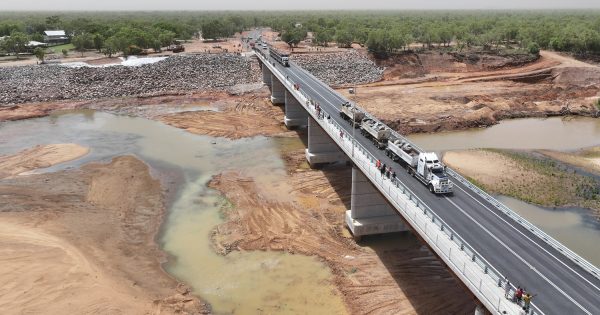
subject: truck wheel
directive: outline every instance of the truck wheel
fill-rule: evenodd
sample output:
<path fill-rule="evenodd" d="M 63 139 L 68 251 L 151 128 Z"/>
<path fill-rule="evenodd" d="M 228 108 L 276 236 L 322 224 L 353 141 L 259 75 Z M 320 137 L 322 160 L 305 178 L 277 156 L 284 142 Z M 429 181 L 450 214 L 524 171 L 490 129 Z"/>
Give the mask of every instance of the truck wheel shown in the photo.
<path fill-rule="evenodd" d="M 430 184 L 429 186 L 428 184 L 429 190 L 432 194 L 433 192 L 434 194 L 434 189 L 433 185 Z"/>

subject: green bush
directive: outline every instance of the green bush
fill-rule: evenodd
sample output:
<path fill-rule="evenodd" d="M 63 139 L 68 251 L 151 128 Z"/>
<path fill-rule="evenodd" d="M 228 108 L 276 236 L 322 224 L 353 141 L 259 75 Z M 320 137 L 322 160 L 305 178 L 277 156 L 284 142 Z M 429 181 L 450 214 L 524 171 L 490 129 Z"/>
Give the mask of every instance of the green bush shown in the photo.
<path fill-rule="evenodd" d="M 64 57 L 67 57 L 68 55 L 68 49 L 64 48 L 63 50 L 62 48 L 62 53 Z"/>
<path fill-rule="evenodd" d="M 527 49 L 530 54 L 539 55 L 540 49 L 539 45 L 537 43 L 533 42 L 528 45 Z"/>

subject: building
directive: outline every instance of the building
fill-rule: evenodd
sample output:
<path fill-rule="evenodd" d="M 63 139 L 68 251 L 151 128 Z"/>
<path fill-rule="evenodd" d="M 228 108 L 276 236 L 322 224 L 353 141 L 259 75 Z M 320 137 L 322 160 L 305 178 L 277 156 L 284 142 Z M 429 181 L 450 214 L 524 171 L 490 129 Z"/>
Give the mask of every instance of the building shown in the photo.
<path fill-rule="evenodd" d="M 50 44 L 62 44 L 67 43 L 69 42 L 69 38 L 66 34 L 64 30 L 48 30 L 44 32 L 44 39 L 45 43 Z"/>

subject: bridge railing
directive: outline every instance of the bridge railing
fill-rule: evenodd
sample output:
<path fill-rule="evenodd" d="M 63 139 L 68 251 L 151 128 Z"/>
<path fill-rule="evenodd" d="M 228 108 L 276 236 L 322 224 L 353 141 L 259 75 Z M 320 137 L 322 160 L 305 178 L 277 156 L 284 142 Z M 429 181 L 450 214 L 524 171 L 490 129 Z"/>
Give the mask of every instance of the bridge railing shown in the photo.
<path fill-rule="evenodd" d="M 447 168 L 447 173 L 455 179 L 467 187 L 472 191 L 486 200 L 492 205 L 501 211 L 510 218 L 518 223 L 538 237 L 572 261 L 600 280 L 600 269 L 552 237 L 547 234 L 511 209 L 475 185 L 470 182 L 451 168 Z M 421 152 L 425 152 L 424 150 L 402 135 L 392 129 L 391 132 L 392 136 L 407 142 L 414 148 Z M 363 112 L 369 118 L 377 122 L 381 122 L 377 118 L 373 116 L 367 111 L 352 102 L 355 107 Z M 334 90 L 331 91 L 341 100 L 346 99 L 340 94 Z M 303 71 L 313 78 L 318 82 L 322 82 L 309 72 L 303 69 Z"/>
<path fill-rule="evenodd" d="M 294 82 L 285 77 L 278 71 L 272 71 L 307 111 L 353 161 L 356 167 L 360 169 L 395 207 L 416 231 L 461 279 L 489 310 L 498 314 L 517 314 L 520 309 L 517 305 L 505 297 L 504 287 L 507 279 L 447 224 L 402 182 L 398 180 L 392 180 L 382 175 L 375 165 L 376 159 L 373 155 L 342 128 L 335 120 L 325 118 L 330 115 L 339 113 L 328 113 L 321 111 L 320 117 L 317 112 L 315 106 L 311 106 L 311 97 L 302 89 L 296 89 Z M 543 314 L 532 302 L 530 314 Z M 264 64 L 269 62 L 261 55 Z M 508 294 L 512 297 L 514 286 Z"/>

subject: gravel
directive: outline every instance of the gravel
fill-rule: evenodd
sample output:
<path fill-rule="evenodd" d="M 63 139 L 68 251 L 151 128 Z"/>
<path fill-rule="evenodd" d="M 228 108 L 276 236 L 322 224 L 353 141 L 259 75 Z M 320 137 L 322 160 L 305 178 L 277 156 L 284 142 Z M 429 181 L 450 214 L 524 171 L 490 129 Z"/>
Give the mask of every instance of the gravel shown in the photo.
<path fill-rule="evenodd" d="M 11 67 L 3 68 L 0 72 L 0 104 L 12 104 L 73 99 L 78 100 L 87 100 L 112 97 L 133 96 L 147 96 L 204 89 L 215 89 L 226 90 L 238 85 L 246 85 L 260 82 L 260 70 L 255 60 L 232 54 L 201 54 L 197 55 L 183 55 L 173 56 L 159 62 L 133 67 L 120 66 L 104 67 L 84 67 L 74 68 L 57 65 Z"/>
<path fill-rule="evenodd" d="M 355 51 L 346 51 L 348 52 L 317 54 L 293 55 L 293 60 L 321 80 L 330 85 L 337 86 L 343 85 L 371 83 L 382 79 L 384 69 L 379 67 L 369 59 Z"/>

